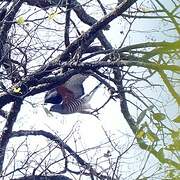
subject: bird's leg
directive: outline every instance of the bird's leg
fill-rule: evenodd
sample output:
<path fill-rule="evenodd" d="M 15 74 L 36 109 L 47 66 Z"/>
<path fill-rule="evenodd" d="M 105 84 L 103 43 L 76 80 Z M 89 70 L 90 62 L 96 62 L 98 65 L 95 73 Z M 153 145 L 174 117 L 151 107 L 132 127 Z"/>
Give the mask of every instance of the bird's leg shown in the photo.
<path fill-rule="evenodd" d="M 80 111 L 79 113 L 93 115 L 94 116 L 99 120 L 100 120 L 98 116 L 99 114 L 97 111 L 95 114 L 93 110 L 92 112 L 83 110 L 84 111 Z"/>

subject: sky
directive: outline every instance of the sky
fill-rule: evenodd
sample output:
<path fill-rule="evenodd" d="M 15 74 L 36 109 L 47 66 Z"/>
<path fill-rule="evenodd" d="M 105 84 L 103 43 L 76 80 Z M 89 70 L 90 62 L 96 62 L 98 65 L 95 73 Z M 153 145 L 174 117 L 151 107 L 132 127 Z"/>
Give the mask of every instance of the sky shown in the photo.
<path fill-rule="evenodd" d="M 41 93 L 41 94 L 31 97 L 26 98 L 24 102 L 15 124 L 13 130 L 28 130 L 26 129 L 39 130 L 43 129 L 47 131 L 57 133 L 63 140 L 72 130 L 72 134 L 68 141 L 68 144 L 75 149 L 78 147 L 78 150 L 84 150 L 88 148 L 100 146 L 108 141 L 105 131 L 106 131 L 110 138 L 115 139 L 121 152 L 127 148 L 133 142 L 133 136 L 132 132 L 120 111 L 119 100 L 111 100 L 100 112 L 99 119 L 93 116 L 78 113 L 69 115 L 62 115 L 55 112 L 48 116 L 44 109 L 43 101 L 45 93 Z M 162 31 L 151 34 L 149 32 L 145 33 L 138 32 L 135 30 L 140 30 L 144 31 L 157 29 L 159 27 L 163 29 L 164 25 L 161 21 L 157 20 L 144 21 L 140 19 L 137 19 L 131 28 L 135 31 L 132 31 L 125 42 L 125 45 L 134 44 L 147 41 L 151 39 L 156 39 L 156 41 L 161 41 L 168 37 L 161 32 Z M 123 156 L 122 161 L 123 166 L 121 172 L 128 171 L 122 175 L 126 177 L 137 170 L 137 166 L 140 169 L 143 165 L 143 160 L 147 156 L 144 154 L 140 156 L 141 150 L 136 146 Z M 126 24 L 119 18 L 110 23 L 111 29 L 105 32 L 109 40 L 116 48 L 120 46 L 125 33 L 120 32 L 125 32 L 128 28 Z M 91 103 L 92 107 L 95 108 L 101 106 L 109 96 L 108 90 L 102 86 L 98 90 L 93 97 Z M 109 145 L 105 145 L 101 148 L 97 149 L 92 149 L 88 154 L 83 154 L 82 157 L 89 159 L 93 158 L 95 156 L 102 156 L 111 148 Z M 47 142 L 42 138 L 32 138 L 34 142 L 28 141 L 31 146 L 32 150 L 37 148 L 39 146 L 46 146 Z M 84 82 L 85 92 L 88 93 L 97 83 L 97 81 L 91 77 Z M 130 105 L 130 110 L 134 118 L 138 117 L 137 110 Z M 152 168 L 156 168 L 156 166 L 150 167 L 157 163 L 154 158 L 149 159 L 153 161 L 149 165 L 150 173 Z M 173 115 L 177 112 L 171 103 L 169 107 Z M 16 140 L 11 142 L 14 146 L 18 145 L 21 141 L 16 138 Z M 112 158 L 118 156 L 117 152 L 112 152 L 113 154 Z M 28 102 L 33 102 L 36 106 L 34 107 Z M 2 126 L 5 121 L 0 118 Z M 123 161 L 130 162 L 123 165 Z M 148 91 L 149 95 L 151 96 L 152 91 Z M 17 159 L 22 159 L 21 154 Z M 43 36 L 49 37 L 48 33 Z M 158 82 L 159 78 L 153 79 Z M 23 142 L 25 138 L 21 138 Z M 87 25 L 83 28 L 86 29 Z M 135 175 L 138 175 L 136 171 Z M 134 101 L 133 97 L 131 100 Z M 24 146 L 21 151 L 25 148 Z M 82 179 L 86 180 L 86 178 Z"/>

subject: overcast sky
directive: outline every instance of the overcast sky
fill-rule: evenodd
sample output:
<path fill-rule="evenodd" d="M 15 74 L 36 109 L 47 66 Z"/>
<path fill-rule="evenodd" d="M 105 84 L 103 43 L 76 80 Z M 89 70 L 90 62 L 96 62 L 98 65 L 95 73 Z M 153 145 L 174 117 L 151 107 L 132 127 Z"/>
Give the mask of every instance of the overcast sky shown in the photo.
<path fill-rule="evenodd" d="M 40 130 L 53 131 L 57 133 L 63 140 L 72 129 L 74 126 L 75 137 L 68 141 L 68 144 L 75 148 L 74 139 L 78 140 L 78 148 L 85 149 L 91 147 L 97 146 L 107 141 L 104 131 L 104 128 L 112 138 L 119 138 L 118 143 L 122 143 L 122 147 L 127 146 L 131 142 L 133 138 L 131 130 L 120 112 L 119 101 L 111 100 L 108 105 L 106 105 L 104 109 L 100 111 L 99 119 L 93 116 L 81 114 L 62 115 L 57 113 L 53 113 L 52 112 L 53 116 L 48 116 L 43 108 L 43 103 L 44 93 L 31 97 L 26 98 L 26 100 L 35 103 L 37 103 L 35 108 L 32 107 L 31 104 L 25 101 L 22 107 L 18 117 L 17 121 L 14 126 L 14 130 L 27 129 Z M 167 37 L 168 41 L 170 39 L 161 32 L 166 25 L 161 22 L 162 21 L 151 19 L 153 20 L 145 21 L 141 19 L 137 19 L 133 24 L 132 29 L 134 30 L 128 37 L 125 43 L 126 45 L 139 43 L 148 41 L 152 39 L 156 39 L 158 41 L 164 41 Z M 112 43 L 115 48 L 119 47 L 126 30 L 128 29 L 126 23 L 122 22 L 120 18 L 118 18 L 111 23 L 111 29 L 105 32 L 108 40 Z M 107 89 L 102 86 L 93 97 L 91 104 L 93 108 L 99 107 L 109 96 Z M 88 78 L 84 83 L 85 91 L 89 92 L 93 86 L 97 85 L 97 81 L 92 78 Z M 126 170 L 128 165 L 131 172 L 141 166 L 141 161 L 137 162 L 133 162 L 132 166 L 126 164 L 124 167 Z M 131 151 L 127 155 L 128 161 L 132 161 L 132 156 L 139 153 L 137 148 Z M 36 137 L 37 140 L 33 139 L 33 146 L 45 143 L 42 139 Z M 130 109 L 134 117 L 137 117 L 137 112 L 135 107 Z M 106 153 L 109 148 L 110 147 L 106 147 L 97 153 Z M 174 110 L 173 114 L 177 111 L 170 103 L 170 111 Z M 150 33 L 148 31 L 152 31 L 159 28 L 160 32 Z M 4 122 L 0 116 L 1 124 L 3 126 Z M 139 160 L 145 156 L 136 156 Z M 93 158 L 95 151 L 90 153 Z M 166 0 L 164 3 L 168 3 Z M 146 31 L 143 34 L 142 31 Z M 135 163 L 138 166 L 134 166 Z M 120 33 L 123 31 L 124 33 Z M 158 78 L 154 80 L 158 80 Z M 153 92 L 149 92 L 150 94 Z"/>

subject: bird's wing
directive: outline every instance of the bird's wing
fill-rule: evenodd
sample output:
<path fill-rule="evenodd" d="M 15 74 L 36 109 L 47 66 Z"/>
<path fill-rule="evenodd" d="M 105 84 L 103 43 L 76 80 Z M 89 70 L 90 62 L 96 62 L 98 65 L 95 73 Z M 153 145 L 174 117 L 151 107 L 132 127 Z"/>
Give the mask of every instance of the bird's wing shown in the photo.
<path fill-rule="evenodd" d="M 73 76 L 72 76 L 69 80 L 64 83 L 64 86 L 68 89 L 72 91 L 74 95 L 74 98 L 78 98 L 82 96 L 83 94 L 84 96 L 84 90 L 83 83 L 88 76 L 87 75 L 77 74 Z"/>
<path fill-rule="evenodd" d="M 89 76 L 86 75 L 78 74 L 73 76 L 63 84 L 47 92 L 45 96 L 45 103 L 59 104 L 63 102 L 64 103 L 68 103 L 74 99 L 77 99 L 84 95 L 84 89 L 83 84 L 84 80 Z"/>

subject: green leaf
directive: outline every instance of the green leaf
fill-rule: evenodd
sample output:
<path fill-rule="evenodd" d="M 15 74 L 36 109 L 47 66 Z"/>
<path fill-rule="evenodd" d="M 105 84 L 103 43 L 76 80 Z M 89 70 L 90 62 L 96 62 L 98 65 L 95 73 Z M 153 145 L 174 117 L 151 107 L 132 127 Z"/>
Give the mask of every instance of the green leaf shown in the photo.
<path fill-rule="evenodd" d="M 173 150 L 180 151 L 180 131 L 178 130 L 176 131 L 172 131 L 171 136 L 173 143 L 168 146 L 168 150 L 173 151 Z"/>
<path fill-rule="evenodd" d="M 158 152 L 158 157 L 161 162 L 165 159 L 163 148 L 161 148 Z"/>
<path fill-rule="evenodd" d="M 180 151 L 180 143 L 178 142 L 176 142 L 176 143 L 168 145 L 168 148 L 166 148 L 170 151 Z"/>
<path fill-rule="evenodd" d="M 14 93 L 18 94 L 22 94 L 21 88 L 19 87 L 14 86 L 12 90 L 13 90 Z"/>
<path fill-rule="evenodd" d="M 58 14 L 57 12 L 53 12 L 49 14 L 48 17 L 49 20 L 53 20 Z"/>
<path fill-rule="evenodd" d="M 180 141 L 180 130 L 178 129 L 177 131 L 173 131 L 171 132 L 171 136 L 174 142 L 175 141 Z"/>
<path fill-rule="evenodd" d="M 21 25 L 24 24 L 25 21 L 23 16 L 21 16 L 16 20 L 17 24 Z"/>
<path fill-rule="evenodd" d="M 180 115 L 176 117 L 173 121 L 177 123 L 180 123 Z"/>
<path fill-rule="evenodd" d="M 137 124 L 139 125 L 146 115 L 148 110 L 149 111 L 151 112 L 154 107 L 154 105 L 152 105 L 147 108 L 148 109 L 142 110 L 137 119 Z"/>
<path fill-rule="evenodd" d="M 157 121 L 161 121 L 165 119 L 166 118 L 165 114 L 161 113 L 154 113 L 153 115 L 153 119 L 155 119 Z"/>
<path fill-rule="evenodd" d="M 143 138 L 145 135 L 145 133 L 143 129 L 141 129 L 137 131 L 136 137 L 139 138 Z"/>
<path fill-rule="evenodd" d="M 148 130 L 148 132 L 146 134 L 147 138 L 152 142 L 157 141 L 159 141 L 159 139 L 157 135 L 155 134 L 150 130 Z"/>
<path fill-rule="evenodd" d="M 156 128 L 160 131 L 164 130 L 163 129 L 163 125 L 162 125 L 159 123 L 155 123 Z"/>
<path fill-rule="evenodd" d="M 138 117 L 137 120 L 137 124 L 140 124 L 141 122 L 144 118 L 147 112 L 147 109 L 146 109 L 142 111 L 141 112 Z"/>

